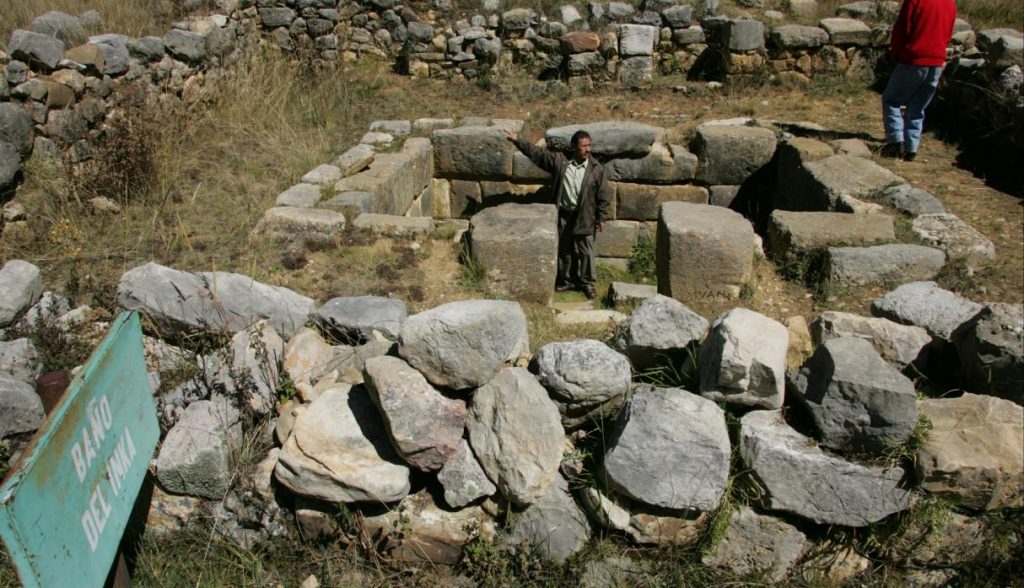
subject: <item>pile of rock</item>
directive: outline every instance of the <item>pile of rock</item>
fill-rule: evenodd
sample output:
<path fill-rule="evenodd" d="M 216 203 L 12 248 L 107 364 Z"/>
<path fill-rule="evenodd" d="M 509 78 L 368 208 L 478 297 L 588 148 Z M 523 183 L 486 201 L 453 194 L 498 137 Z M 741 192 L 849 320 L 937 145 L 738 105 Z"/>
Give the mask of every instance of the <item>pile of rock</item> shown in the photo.
<path fill-rule="evenodd" d="M 642 300 L 611 345 L 590 339 L 548 343 L 531 356 L 526 318 L 517 302 L 474 300 L 446 304 L 409 316 L 402 301 L 375 297 L 337 298 L 320 305 L 292 291 L 231 274 L 187 273 L 149 263 L 126 272 L 118 286 L 120 305 L 143 312 L 165 333 L 215 332 L 231 338 L 221 350 L 201 357 L 147 336 L 145 354 L 155 384 L 163 373 L 184 367 L 197 374 L 156 397 L 166 431 L 155 462 L 158 483 L 149 518 L 153 533 L 179 529 L 196 508 L 212 509 L 222 532 L 246 546 L 287 532 L 293 521 L 306 539 L 344 533 L 333 513 L 339 503 L 361 512 L 359 525 L 398 561 L 455 563 L 470 539 L 498 540 L 560 562 L 582 549 L 597 526 L 642 545 L 688 545 L 699 542 L 728 494 L 734 453 L 726 413 L 741 413 L 734 435 L 739 466 L 765 490 L 758 501 L 730 510 L 728 533 L 705 555 L 705 563 L 741 574 L 760 569 L 783 579 L 805 554 L 822 549 L 812 537 L 829 526 L 862 527 L 886 518 L 930 494 L 956 500 L 965 510 L 964 523 L 979 529 L 967 550 L 917 555 L 919 565 L 951 568 L 980 554 L 985 532 L 971 513 L 1024 504 L 1024 409 L 1020 392 L 1024 314 L 1021 305 L 958 304 L 928 283 L 903 286 L 876 301 L 878 312 L 916 326 L 828 312 L 814 322 L 817 347 L 801 368 L 786 375 L 787 327 L 748 309 L 733 308 L 710 323 L 677 301 L 657 294 Z M 30 384 L 40 365 L 23 339 L 0 344 L 3 437 L 28 433 L 42 422 L 42 407 Z M 973 393 L 957 398 L 917 400 L 913 383 L 900 371 L 943 337 L 951 338 Z M 14 260 L 2 268 L 5 325 L 41 312 L 39 272 L 30 264 Z M 235 450 L 246 433 L 242 412 L 268 417 L 276 444 L 251 474 L 237 480 Z M 923 415 L 933 427 L 915 458 L 916 471 L 859 463 L 847 456 L 881 455 L 914 435 Z M 683 366 L 697 371 L 693 390 L 636 383 L 633 371 Z M 296 395 L 281 405 L 276 401 L 286 380 Z M 50 319 L 73 325 L 70 314 L 51 311 Z M 943 544 L 944 537 L 914 528 L 931 542 Z"/>

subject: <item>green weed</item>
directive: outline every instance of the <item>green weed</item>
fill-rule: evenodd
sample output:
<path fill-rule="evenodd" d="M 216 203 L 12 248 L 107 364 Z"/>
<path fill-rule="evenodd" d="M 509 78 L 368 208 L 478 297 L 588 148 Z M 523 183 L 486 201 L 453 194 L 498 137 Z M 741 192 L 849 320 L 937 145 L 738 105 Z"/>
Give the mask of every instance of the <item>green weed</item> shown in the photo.
<path fill-rule="evenodd" d="M 628 270 L 631 275 L 642 283 L 656 282 L 656 267 L 655 263 L 656 255 L 656 251 L 654 239 L 650 236 L 646 234 L 641 234 L 634 245 L 627 266 Z"/>

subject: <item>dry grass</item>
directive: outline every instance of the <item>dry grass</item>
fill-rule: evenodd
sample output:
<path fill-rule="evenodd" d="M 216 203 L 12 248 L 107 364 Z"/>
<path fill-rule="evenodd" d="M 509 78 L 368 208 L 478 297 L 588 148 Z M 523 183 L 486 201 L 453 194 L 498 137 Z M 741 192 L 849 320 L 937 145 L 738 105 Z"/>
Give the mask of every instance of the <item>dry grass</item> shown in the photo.
<path fill-rule="evenodd" d="M 0 0 L 0 47 L 5 47 L 12 31 L 19 28 L 26 29 L 34 18 L 49 11 L 58 11 L 77 16 L 88 10 L 97 10 L 102 14 L 103 23 L 100 31 L 89 31 L 89 34 L 115 32 L 137 37 L 148 35 L 163 36 L 170 28 L 170 23 L 181 14 L 180 9 L 181 3 L 170 0 L 34 0 L 30 2 L 23 0 Z"/>

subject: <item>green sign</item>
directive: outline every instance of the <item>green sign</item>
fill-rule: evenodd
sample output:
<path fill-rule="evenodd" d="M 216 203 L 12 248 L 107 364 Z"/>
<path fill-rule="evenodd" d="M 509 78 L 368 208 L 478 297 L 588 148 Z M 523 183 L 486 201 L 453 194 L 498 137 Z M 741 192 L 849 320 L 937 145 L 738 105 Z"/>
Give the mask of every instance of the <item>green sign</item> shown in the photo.
<path fill-rule="evenodd" d="M 144 361 L 139 316 L 135 313 L 122 313 L 92 357 L 71 383 L 66 395 L 37 433 L 22 462 L 0 490 L 0 532 L 24 587 L 79 587 L 102 586 L 107 577 L 160 433 Z"/>

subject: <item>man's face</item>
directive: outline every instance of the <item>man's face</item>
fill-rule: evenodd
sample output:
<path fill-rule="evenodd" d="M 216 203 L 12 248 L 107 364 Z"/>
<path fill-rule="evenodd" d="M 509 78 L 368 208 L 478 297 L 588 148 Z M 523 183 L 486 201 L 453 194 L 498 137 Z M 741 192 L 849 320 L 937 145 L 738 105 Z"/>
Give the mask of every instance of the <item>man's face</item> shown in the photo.
<path fill-rule="evenodd" d="M 574 156 L 577 161 L 582 161 L 588 158 L 591 153 L 591 139 L 587 137 L 582 137 L 576 144 L 574 148 Z"/>

